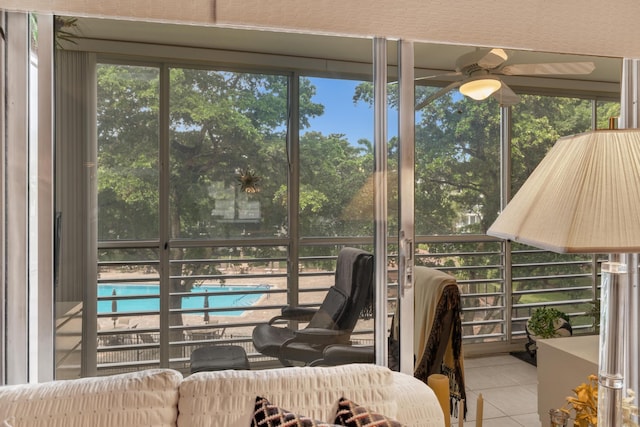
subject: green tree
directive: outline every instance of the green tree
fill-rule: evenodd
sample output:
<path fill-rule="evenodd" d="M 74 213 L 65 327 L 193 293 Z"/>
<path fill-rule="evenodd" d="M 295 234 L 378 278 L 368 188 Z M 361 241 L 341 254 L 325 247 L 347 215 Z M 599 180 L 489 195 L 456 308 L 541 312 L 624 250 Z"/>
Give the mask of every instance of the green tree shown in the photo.
<path fill-rule="evenodd" d="M 416 161 L 415 228 L 418 235 L 440 235 L 466 233 L 485 234 L 500 210 L 500 106 L 492 98 L 479 102 L 468 99 L 453 91 L 437 99 L 417 112 L 415 133 L 416 139 L 415 155 Z M 542 96 L 522 95 L 520 103 L 513 107 L 511 136 L 512 166 L 512 194 L 518 189 L 559 137 L 589 130 L 591 121 L 591 102 L 586 100 Z M 459 279 L 476 281 L 475 289 L 468 288 L 466 293 L 490 294 L 466 303 L 476 307 L 502 306 L 500 289 L 489 289 L 482 283 L 486 279 L 499 279 L 500 270 L 490 268 L 482 269 L 464 267 L 497 265 L 500 261 L 486 243 L 447 243 L 421 248 L 436 256 L 422 259 L 434 266 L 447 266 L 458 269 L 454 272 Z M 579 274 L 584 272 L 584 264 L 577 263 L 572 267 L 552 264 L 572 260 L 580 261 L 580 257 L 544 253 L 524 252 L 517 257 L 517 262 L 525 266 L 514 270 L 514 276 L 542 278 L 514 282 L 514 290 L 543 289 L 558 286 L 557 279 L 548 279 L 544 277 L 562 273 Z M 372 102 L 372 84 L 361 84 L 353 97 L 356 101 Z M 416 86 L 417 103 L 434 92 L 435 88 Z M 584 278 L 564 280 L 562 286 L 584 286 Z M 486 310 L 484 318 L 474 320 L 489 320 L 501 314 L 499 310 Z M 600 116 L 615 113 L 615 106 L 602 106 Z M 447 253 L 479 253 L 475 256 L 443 257 Z M 389 90 L 389 105 L 397 106 L 397 94 Z M 461 221 L 466 215 L 479 220 L 468 223 Z M 488 324 L 480 333 L 489 332 L 495 327 Z M 520 297 L 516 292 L 513 302 L 517 304 Z"/>
<path fill-rule="evenodd" d="M 98 192 L 99 213 L 98 220 L 98 239 L 103 240 L 126 240 L 155 238 L 158 234 L 158 105 L 159 91 L 158 86 L 159 70 L 151 67 L 98 66 L 97 114 L 98 118 Z"/>
<path fill-rule="evenodd" d="M 300 178 L 301 194 L 300 219 L 303 236 L 317 236 L 372 235 L 371 223 L 372 199 L 362 200 L 359 195 L 368 184 L 373 168 L 371 146 L 362 140 L 360 147 L 351 145 L 343 134 L 334 134 L 325 136 L 315 130 L 302 135 L 300 142 Z"/>
<path fill-rule="evenodd" d="M 220 239 L 239 236 L 241 232 L 269 232 L 272 223 L 282 227 L 287 207 L 274 198 L 277 189 L 286 186 L 287 174 L 285 133 L 287 116 L 287 78 L 283 76 L 172 68 L 170 72 L 169 159 L 169 200 L 171 237 L 185 239 L 201 238 Z M 160 122 L 159 68 L 107 64 L 98 66 L 98 130 L 99 240 L 155 239 L 159 232 L 159 189 L 160 154 L 163 149 L 159 146 Z M 172 249 L 171 292 L 185 292 L 198 283 L 194 277 L 216 273 L 215 265 L 186 260 L 212 258 L 219 249 L 203 247 L 195 248 Z M 305 79 L 301 79 L 301 97 L 300 108 L 301 126 L 308 126 L 310 117 L 321 114 L 324 106 L 311 102 L 315 88 Z M 245 193 L 240 191 L 238 176 L 243 171 L 249 171 L 260 178 L 259 193 Z M 212 214 L 225 199 L 217 195 L 233 193 L 230 220 L 221 220 Z M 240 202 L 248 206 L 257 201 L 260 205 L 260 217 L 251 221 L 242 218 Z M 104 255 L 115 259 L 140 258 L 140 253 L 111 251 Z M 171 307 L 178 308 L 181 300 L 172 298 Z M 149 259 L 157 259 L 156 250 L 147 255 Z M 178 315 L 171 324 L 182 323 Z"/>

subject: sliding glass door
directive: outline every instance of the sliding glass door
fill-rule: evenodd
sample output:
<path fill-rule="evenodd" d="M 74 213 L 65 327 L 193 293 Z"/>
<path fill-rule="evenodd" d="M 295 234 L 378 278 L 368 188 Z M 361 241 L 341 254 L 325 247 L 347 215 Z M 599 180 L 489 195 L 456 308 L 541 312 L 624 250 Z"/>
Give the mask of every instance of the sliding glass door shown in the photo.
<path fill-rule="evenodd" d="M 354 104 L 353 98 L 371 87 L 371 82 L 351 76 L 315 76 L 284 70 L 259 72 L 245 67 L 170 61 L 60 51 L 61 75 L 92 74 L 97 91 L 70 90 L 83 79 L 61 82 L 63 92 L 82 93 L 80 106 L 95 107 L 95 140 L 61 136 L 59 178 L 64 188 L 75 187 L 75 192 L 60 191 L 62 243 L 61 297 L 84 302 L 83 338 L 97 345 L 83 345 L 82 370 L 59 363 L 58 378 L 106 374 L 162 365 L 187 371 L 191 350 L 204 345 L 229 344 L 243 347 L 253 367 L 277 367 L 278 362 L 253 348 L 252 330 L 279 314 L 284 305 L 319 307 L 333 283 L 337 254 L 345 245 L 373 252 L 374 176 L 373 112 L 365 99 Z M 374 322 L 370 311 L 360 317 L 350 338 L 353 343 L 370 347 L 373 362 Z M 88 170 L 78 165 L 91 165 L 92 175 L 82 176 Z M 77 122 L 92 123 L 89 116 Z M 85 226 L 89 233 L 78 233 Z"/>

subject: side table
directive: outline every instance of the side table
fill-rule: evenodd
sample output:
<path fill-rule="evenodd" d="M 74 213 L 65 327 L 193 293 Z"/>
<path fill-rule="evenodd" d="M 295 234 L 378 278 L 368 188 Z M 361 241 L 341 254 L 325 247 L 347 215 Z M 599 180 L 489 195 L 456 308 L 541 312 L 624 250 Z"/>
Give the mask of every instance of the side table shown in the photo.
<path fill-rule="evenodd" d="M 549 410 L 559 408 L 565 405 L 567 396 L 573 395 L 573 389 L 583 383 L 588 382 L 588 375 L 598 373 L 599 348 L 599 335 L 584 335 L 568 337 L 547 339 L 539 339 L 537 343 L 538 411 L 542 427 L 550 427 L 550 421 Z"/>

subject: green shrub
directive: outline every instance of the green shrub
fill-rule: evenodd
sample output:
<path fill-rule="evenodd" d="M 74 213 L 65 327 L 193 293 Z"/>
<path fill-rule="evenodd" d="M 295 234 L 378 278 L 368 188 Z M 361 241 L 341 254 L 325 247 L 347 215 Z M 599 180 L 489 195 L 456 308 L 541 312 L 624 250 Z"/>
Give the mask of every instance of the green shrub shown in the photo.
<path fill-rule="evenodd" d="M 555 308 L 541 307 L 534 311 L 531 317 L 527 323 L 527 328 L 529 333 L 539 338 L 552 338 L 559 335 L 559 328 L 565 324 L 562 321 L 558 322 L 558 319 L 562 319 L 570 324 L 569 316 L 565 313 Z"/>

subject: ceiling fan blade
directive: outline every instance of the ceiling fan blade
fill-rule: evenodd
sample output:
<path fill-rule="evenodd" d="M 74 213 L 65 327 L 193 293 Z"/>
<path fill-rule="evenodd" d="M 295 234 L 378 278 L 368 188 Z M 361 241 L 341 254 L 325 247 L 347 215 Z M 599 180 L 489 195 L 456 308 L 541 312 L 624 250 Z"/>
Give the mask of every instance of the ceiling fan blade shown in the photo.
<path fill-rule="evenodd" d="M 462 74 L 461 72 L 457 71 L 455 72 L 446 73 L 440 74 L 436 74 L 427 76 L 417 77 L 414 80 L 416 81 L 432 79 L 442 77 L 458 76 Z"/>
<path fill-rule="evenodd" d="M 508 59 L 507 53 L 502 49 L 495 48 L 490 50 L 487 54 L 478 60 L 477 63 L 480 67 L 487 69 L 492 69 L 497 67 L 503 63 Z"/>
<path fill-rule="evenodd" d="M 502 49 L 477 49 L 459 57 L 456 61 L 456 69 L 464 71 L 470 69 L 481 69 L 492 70 L 503 64 L 508 58 L 507 53 Z"/>
<path fill-rule="evenodd" d="M 504 67 L 500 70 L 500 73 L 506 75 L 560 75 L 564 74 L 575 75 L 590 74 L 595 68 L 595 64 L 592 62 L 567 62 L 565 63 L 554 63 L 520 64 L 509 65 Z"/>
<path fill-rule="evenodd" d="M 439 74 L 435 74 L 426 76 L 416 77 L 414 78 L 414 82 L 425 80 L 434 79 L 444 77 L 458 76 L 462 75 L 462 73 L 458 71 L 446 73 Z M 396 80 L 392 80 L 387 82 L 390 84 L 399 82 Z"/>
<path fill-rule="evenodd" d="M 514 93 L 512 89 L 507 86 L 504 82 L 501 82 L 501 87 L 491 95 L 498 101 L 501 106 L 508 106 L 517 104 L 520 100 L 520 97 Z"/>
<path fill-rule="evenodd" d="M 416 111 L 420 110 L 438 98 L 444 95 L 451 90 L 459 86 L 464 82 L 460 81 L 456 81 L 442 88 L 431 95 L 416 105 L 415 108 Z"/>

